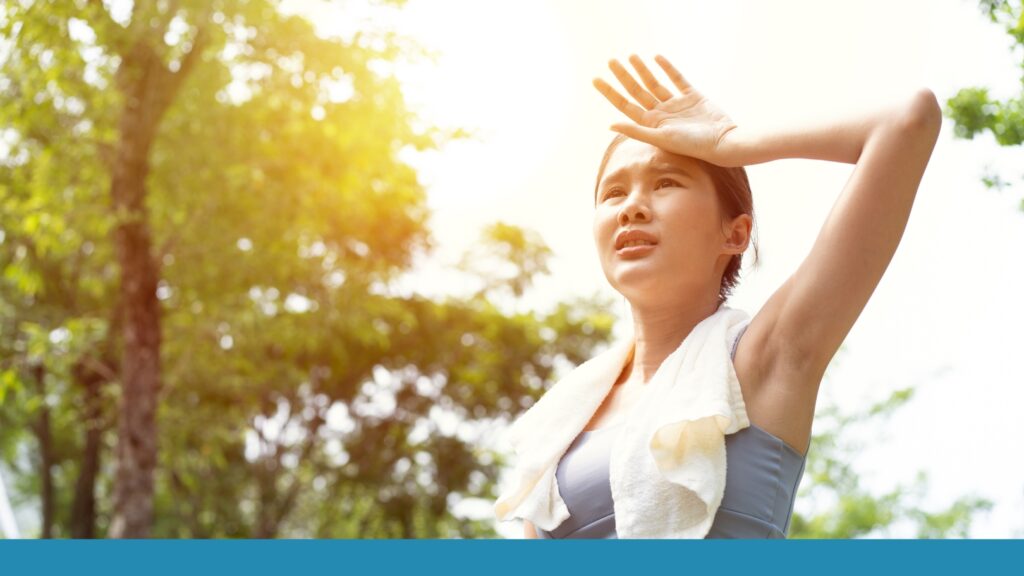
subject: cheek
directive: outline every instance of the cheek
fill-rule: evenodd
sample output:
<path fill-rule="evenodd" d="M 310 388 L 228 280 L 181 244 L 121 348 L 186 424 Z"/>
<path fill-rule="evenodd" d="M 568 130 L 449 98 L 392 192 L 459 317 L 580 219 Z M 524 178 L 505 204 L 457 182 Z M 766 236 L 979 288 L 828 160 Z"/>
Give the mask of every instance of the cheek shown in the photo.
<path fill-rule="evenodd" d="M 686 197 L 673 202 L 665 204 L 660 214 L 665 221 L 678 223 L 682 227 L 690 232 L 702 234 L 709 230 L 716 215 L 713 205 L 709 205 L 704 199 Z"/>
<path fill-rule="evenodd" d="M 715 239 L 713 223 L 713 214 L 705 203 L 697 201 L 690 200 L 665 205 L 659 215 L 662 221 L 663 242 L 665 243 L 666 252 L 671 253 L 674 258 L 682 258 L 688 260 L 712 247 Z"/>
<path fill-rule="evenodd" d="M 601 247 L 611 242 L 611 236 L 614 232 L 615 226 L 615 221 L 599 209 L 595 214 L 593 224 L 593 234 L 596 247 Z"/>

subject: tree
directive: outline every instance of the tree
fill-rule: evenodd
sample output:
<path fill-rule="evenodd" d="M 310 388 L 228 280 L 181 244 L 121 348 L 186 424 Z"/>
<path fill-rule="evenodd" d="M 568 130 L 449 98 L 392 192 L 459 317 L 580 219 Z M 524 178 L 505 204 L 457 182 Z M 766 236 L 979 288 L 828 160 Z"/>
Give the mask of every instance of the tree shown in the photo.
<path fill-rule="evenodd" d="M 545 312 L 511 312 L 498 305 L 509 287 L 519 295 L 544 268 L 548 249 L 522 231 L 497 225 L 481 243 L 512 265 L 513 275 L 468 298 L 427 299 L 401 288 L 414 259 L 429 256 L 430 242 L 423 188 L 399 152 L 432 149 L 467 132 L 419 125 L 386 64 L 425 53 L 394 33 L 362 30 L 350 38 L 321 37 L 307 18 L 282 12 L 272 0 L 133 3 L 126 14 L 101 1 L 24 2 L 0 6 L 3 39 L 0 118 L 7 153 L 0 155 L 0 336 L 0 454 L 14 474 L 13 492 L 20 502 L 41 501 L 41 535 L 198 537 L 314 535 L 352 537 L 487 535 L 491 527 L 453 516 L 449 504 L 459 497 L 492 498 L 499 455 L 479 452 L 471 435 L 441 430 L 437 418 L 450 417 L 470 427 L 513 417 L 542 392 L 561 364 L 581 361 L 610 334 L 611 319 L 600 302 L 562 303 Z"/>
<path fill-rule="evenodd" d="M 1020 146 L 1024 140 L 1024 91 L 1002 101 L 991 98 L 987 87 L 967 87 L 959 90 L 956 95 L 946 101 L 945 114 L 954 121 L 954 137 L 972 140 L 978 133 L 990 132 L 1000 146 Z M 993 23 L 1001 24 L 1014 41 L 1013 51 L 1024 46 L 1024 10 L 1019 0 L 979 0 L 980 7 Z M 998 174 L 993 173 L 984 175 L 983 182 L 989 188 L 1003 189 L 1011 184 Z M 1024 197 L 1019 208 L 1024 212 Z"/>

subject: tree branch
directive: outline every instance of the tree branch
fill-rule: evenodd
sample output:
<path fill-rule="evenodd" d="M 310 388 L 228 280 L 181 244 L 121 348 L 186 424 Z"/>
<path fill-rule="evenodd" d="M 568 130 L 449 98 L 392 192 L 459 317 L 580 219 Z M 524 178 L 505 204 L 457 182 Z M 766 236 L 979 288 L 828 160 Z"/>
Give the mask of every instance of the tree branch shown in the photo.
<path fill-rule="evenodd" d="M 104 37 L 107 45 L 114 54 L 123 58 L 132 42 L 130 30 L 122 26 L 112 18 L 101 0 L 89 0 L 88 6 L 93 14 L 93 26 L 94 32 L 98 32 L 97 37 Z M 95 24 L 101 24 L 102 30 L 97 30 Z"/>

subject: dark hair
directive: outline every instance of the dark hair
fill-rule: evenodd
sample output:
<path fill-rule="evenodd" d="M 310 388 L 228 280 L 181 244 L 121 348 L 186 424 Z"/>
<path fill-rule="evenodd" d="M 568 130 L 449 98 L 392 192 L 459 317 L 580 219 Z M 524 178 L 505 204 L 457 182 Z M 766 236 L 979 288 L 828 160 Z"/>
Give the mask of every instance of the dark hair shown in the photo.
<path fill-rule="evenodd" d="M 693 158 L 712 181 L 718 200 L 724 214 L 730 219 L 742 214 L 748 214 L 754 219 L 754 211 L 751 187 L 744 167 L 722 167 L 697 158 Z M 742 254 L 735 254 L 723 272 L 719 293 L 719 305 L 724 304 L 739 281 L 739 275 L 742 263 Z M 629 138 L 621 133 L 615 136 L 607 148 L 601 161 L 595 186 L 594 199 L 596 204 L 599 185 L 609 159 L 617 146 Z M 758 260 L 758 251 L 757 240 L 753 236 L 753 227 L 751 241 L 755 251 L 755 264 Z"/>

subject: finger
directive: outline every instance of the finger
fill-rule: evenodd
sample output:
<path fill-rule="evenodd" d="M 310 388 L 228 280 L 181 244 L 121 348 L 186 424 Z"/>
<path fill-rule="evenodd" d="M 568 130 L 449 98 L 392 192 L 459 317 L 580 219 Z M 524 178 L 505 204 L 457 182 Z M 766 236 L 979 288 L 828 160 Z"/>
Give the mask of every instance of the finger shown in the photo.
<path fill-rule="evenodd" d="M 629 124 L 617 123 L 610 126 L 610 129 L 633 139 L 648 143 L 659 148 L 665 148 L 665 137 L 659 130 L 647 127 L 637 124 Z"/>
<path fill-rule="evenodd" d="M 668 76 L 682 93 L 685 93 L 690 90 L 694 90 L 692 86 L 674 66 L 664 57 L 658 54 L 655 59 L 659 64 L 664 69 Z"/>
<path fill-rule="evenodd" d="M 619 93 L 606 82 L 599 78 L 594 78 L 593 84 L 612 104 L 630 118 L 636 122 L 641 122 L 645 110 L 639 106 L 631 102 Z"/>
<path fill-rule="evenodd" d="M 617 60 L 613 59 L 609 61 L 609 66 L 613 73 L 632 96 L 642 105 L 647 109 L 653 109 L 660 101 L 642 87 Z"/>
<path fill-rule="evenodd" d="M 630 58 L 630 62 L 637 71 L 646 86 L 660 101 L 665 101 L 673 97 L 671 93 L 667 88 L 662 86 L 638 56 L 632 55 Z"/>

